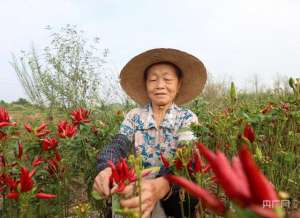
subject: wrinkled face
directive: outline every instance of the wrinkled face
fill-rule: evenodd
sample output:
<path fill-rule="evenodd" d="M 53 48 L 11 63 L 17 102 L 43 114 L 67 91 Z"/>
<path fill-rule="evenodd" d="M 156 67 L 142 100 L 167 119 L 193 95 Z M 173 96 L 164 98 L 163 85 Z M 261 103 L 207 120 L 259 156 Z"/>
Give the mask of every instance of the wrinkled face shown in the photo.
<path fill-rule="evenodd" d="M 179 90 L 181 85 L 181 81 L 178 77 L 176 73 L 176 69 L 171 65 L 167 64 L 155 64 L 157 65 L 153 65 L 150 69 L 149 67 L 146 80 L 146 87 L 148 96 L 153 104 L 160 106 L 169 104 L 169 103 L 173 102 L 175 98 L 177 93 Z"/>

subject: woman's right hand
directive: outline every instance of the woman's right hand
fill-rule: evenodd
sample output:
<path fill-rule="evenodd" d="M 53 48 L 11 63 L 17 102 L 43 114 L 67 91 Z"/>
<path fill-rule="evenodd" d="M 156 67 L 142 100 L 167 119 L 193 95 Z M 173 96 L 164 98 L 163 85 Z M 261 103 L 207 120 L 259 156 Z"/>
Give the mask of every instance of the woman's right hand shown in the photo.
<path fill-rule="evenodd" d="M 107 197 L 110 195 L 110 177 L 112 173 L 111 169 L 112 168 L 108 167 L 103 170 L 99 172 L 99 173 L 94 180 L 93 189 L 93 190 L 98 192 L 98 193 Z"/>

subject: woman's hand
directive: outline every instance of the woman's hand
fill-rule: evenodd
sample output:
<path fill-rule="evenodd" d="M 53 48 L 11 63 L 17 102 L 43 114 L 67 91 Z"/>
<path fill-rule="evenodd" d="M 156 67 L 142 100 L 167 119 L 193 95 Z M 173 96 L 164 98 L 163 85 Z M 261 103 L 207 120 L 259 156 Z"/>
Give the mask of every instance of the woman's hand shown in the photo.
<path fill-rule="evenodd" d="M 96 191 L 102 195 L 106 196 L 106 197 L 110 195 L 110 177 L 112 173 L 111 168 L 109 167 L 107 167 L 98 174 L 94 180 L 93 189 L 95 191 Z"/>
<path fill-rule="evenodd" d="M 141 183 L 141 199 L 142 203 L 141 207 L 143 215 L 142 218 L 146 218 L 150 217 L 151 213 L 155 206 L 157 202 L 161 199 L 169 192 L 170 188 L 169 183 L 165 178 L 161 177 L 154 179 L 143 179 Z M 137 211 L 139 211 L 139 196 L 134 196 L 128 199 L 121 199 L 120 203 L 122 207 L 131 209 Z M 125 197 L 130 196 L 133 192 L 133 185 L 128 185 L 124 190 L 122 193 Z"/>

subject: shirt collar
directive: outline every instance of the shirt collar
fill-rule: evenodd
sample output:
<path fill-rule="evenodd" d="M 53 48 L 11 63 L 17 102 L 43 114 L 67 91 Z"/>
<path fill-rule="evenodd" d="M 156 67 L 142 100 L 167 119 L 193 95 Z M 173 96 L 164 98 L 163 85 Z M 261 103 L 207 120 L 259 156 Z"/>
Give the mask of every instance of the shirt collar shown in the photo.
<path fill-rule="evenodd" d="M 175 124 L 176 116 L 176 111 L 180 110 L 179 109 L 177 105 L 173 103 L 172 104 L 168 110 L 166 111 L 164 119 L 161 121 L 160 126 L 161 127 L 171 129 L 173 129 Z M 155 123 L 154 116 L 151 103 L 147 103 L 144 108 L 146 113 L 147 113 L 147 119 L 145 123 L 145 129 L 154 128 L 156 127 Z"/>

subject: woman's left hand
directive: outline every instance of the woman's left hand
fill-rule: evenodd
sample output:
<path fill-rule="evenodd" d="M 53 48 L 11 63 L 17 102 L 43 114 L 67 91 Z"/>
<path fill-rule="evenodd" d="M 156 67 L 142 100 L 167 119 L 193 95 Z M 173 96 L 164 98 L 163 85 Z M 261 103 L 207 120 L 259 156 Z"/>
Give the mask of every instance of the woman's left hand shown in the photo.
<path fill-rule="evenodd" d="M 142 218 L 146 218 L 150 217 L 152 211 L 155 207 L 156 203 L 161 199 L 169 192 L 170 188 L 169 183 L 165 178 L 161 177 L 153 179 L 143 179 L 141 183 L 141 198 L 142 206 L 141 204 L 142 214 L 143 212 Z M 122 207 L 131 209 L 137 211 L 139 211 L 139 196 L 135 196 L 128 199 L 121 199 L 120 203 Z M 121 194 L 127 195 L 131 192 L 132 194 L 133 187 L 132 185 L 128 185 Z"/>

